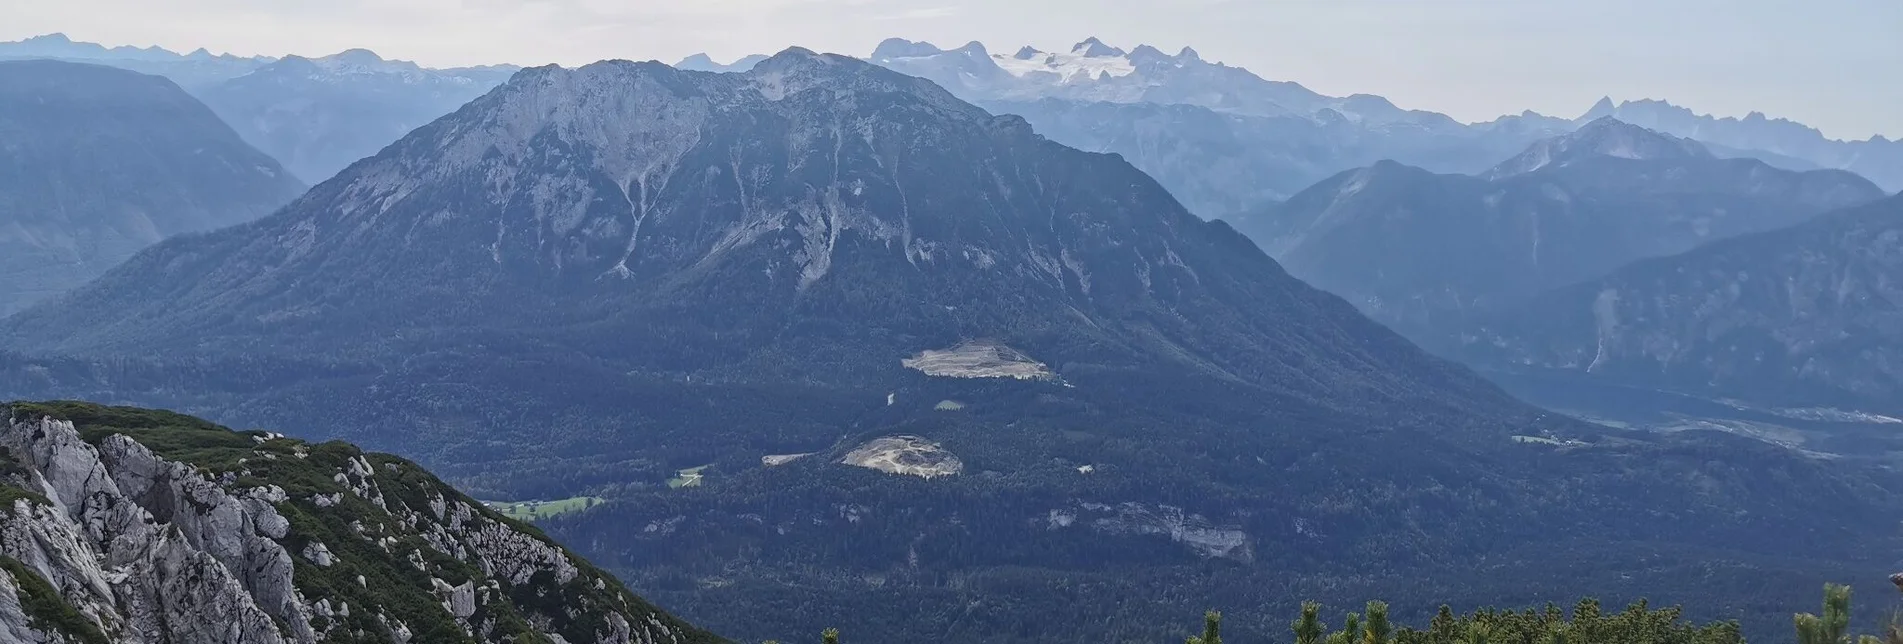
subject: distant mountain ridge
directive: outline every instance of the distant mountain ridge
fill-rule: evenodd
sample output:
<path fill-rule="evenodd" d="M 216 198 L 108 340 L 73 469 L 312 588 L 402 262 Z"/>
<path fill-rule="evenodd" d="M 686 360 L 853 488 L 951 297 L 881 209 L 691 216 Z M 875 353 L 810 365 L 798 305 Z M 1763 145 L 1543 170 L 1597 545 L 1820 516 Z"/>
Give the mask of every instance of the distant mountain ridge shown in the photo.
<path fill-rule="evenodd" d="M 0 45 L 0 59 L 63 59 L 112 66 L 171 78 L 204 102 L 251 144 L 276 158 L 291 173 L 311 185 L 324 181 L 351 163 L 369 156 L 415 128 L 448 113 L 506 80 L 520 67 L 505 65 L 435 69 L 400 60 L 387 60 L 366 49 L 353 49 L 320 58 L 212 55 L 202 49 L 183 55 L 161 48 L 106 47 L 91 43 L 75 42 L 60 33 Z"/>
<path fill-rule="evenodd" d="M 749 71 L 760 62 L 766 60 L 767 56 L 757 54 L 745 56 L 727 64 L 717 63 L 705 53 L 689 56 L 674 64 L 675 68 L 691 71 L 698 71 L 724 73 L 729 72 L 744 72 Z"/>
<path fill-rule="evenodd" d="M 1717 242 L 1682 254 L 1636 262 L 1600 278 L 1485 311 L 1465 332 L 1461 353 L 1475 363 L 1514 369 L 1555 370 L 1688 392 L 1791 404 L 1863 406 L 1896 413 L 1903 386 L 1903 198 L 1897 196 L 1816 217 L 1794 226 Z"/>
<path fill-rule="evenodd" d="M 418 127 L 451 112 L 506 80 L 519 69 L 510 65 L 432 70 L 407 61 L 387 60 L 368 50 L 355 49 L 319 58 L 287 56 L 245 74 L 199 90 L 198 94 L 223 118 L 234 125 L 246 139 L 280 160 L 296 175 L 314 184 L 329 178 L 348 165 L 369 156 Z"/>
<path fill-rule="evenodd" d="M 60 32 L 13 42 L 0 42 L 0 59 L 49 59 L 102 64 L 170 78 L 189 91 L 241 75 L 277 60 L 268 56 L 245 57 L 228 54 L 215 55 L 201 48 L 186 54 L 180 54 L 157 46 L 145 47 L 118 46 L 109 48 L 95 43 L 74 41 Z"/>
<path fill-rule="evenodd" d="M 1390 162 L 1339 174 L 1266 211 L 1238 219 L 1238 225 L 1300 278 L 1339 294 L 1421 342 L 1439 344 L 1438 333 L 1457 326 L 1468 311 L 1602 275 L 1634 260 L 1676 254 L 1719 239 L 1797 224 L 1823 212 L 1883 198 L 1883 191 L 1867 180 L 1844 171 L 1791 172 L 1751 159 L 1720 159 L 1695 143 L 1603 117 L 1567 135 L 1541 141 L 1481 177 L 1439 174 Z"/>
<path fill-rule="evenodd" d="M 1604 117 L 1587 123 L 1575 132 L 1537 142 L 1526 151 L 1502 163 L 1484 174 L 1482 178 L 1499 179 L 1549 168 L 1563 168 L 1573 163 L 1581 163 L 1603 157 L 1633 160 L 1656 160 L 1689 161 L 1715 159 L 1716 155 L 1697 142 L 1666 135 L 1610 117 Z"/>
<path fill-rule="evenodd" d="M 295 198 L 305 188 L 276 161 L 246 143 L 211 111 L 168 79 L 105 66 L 49 60 L 0 61 L 0 275 L 0 316 L 60 294 L 108 271 L 147 246 L 178 235 L 205 231 L 258 219 Z"/>
<path fill-rule="evenodd" d="M 1803 170 L 1802 164 L 1845 170 L 1863 175 L 1890 191 L 1903 190 L 1903 141 L 1894 141 L 1879 135 L 1862 141 L 1830 139 L 1814 128 L 1784 118 L 1771 118 L 1760 112 L 1752 112 L 1743 118 L 1707 116 L 1662 100 L 1623 101 L 1616 104 L 1609 98 L 1603 98 L 1578 119 L 1582 122 L 1609 116 L 1644 127 L 1722 147 L 1731 155 L 1755 156 L 1780 167 Z"/>

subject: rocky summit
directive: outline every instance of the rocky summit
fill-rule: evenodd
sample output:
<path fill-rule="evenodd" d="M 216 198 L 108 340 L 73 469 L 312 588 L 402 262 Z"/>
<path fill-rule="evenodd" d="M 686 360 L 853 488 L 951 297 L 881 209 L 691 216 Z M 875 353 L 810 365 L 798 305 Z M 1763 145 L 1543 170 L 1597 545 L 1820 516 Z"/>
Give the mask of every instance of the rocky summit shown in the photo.
<path fill-rule="evenodd" d="M 510 521 L 445 485 L 411 462 L 338 443 L 311 444 L 264 432 L 234 432 L 194 418 L 158 411 L 67 403 L 0 405 L 0 557 L 0 641 L 183 644 L 250 644 L 332 642 L 576 642 L 682 644 L 719 641 L 636 599 L 613 579 L 526 526 Z"/>

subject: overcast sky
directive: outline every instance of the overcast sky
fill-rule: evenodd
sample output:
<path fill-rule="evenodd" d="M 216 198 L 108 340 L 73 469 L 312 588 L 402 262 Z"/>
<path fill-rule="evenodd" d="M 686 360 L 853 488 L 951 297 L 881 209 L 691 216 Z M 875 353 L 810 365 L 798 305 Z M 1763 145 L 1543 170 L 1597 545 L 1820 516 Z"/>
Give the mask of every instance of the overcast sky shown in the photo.
<path fill-rule="evenodd" d="M 1297 81 L 1326 94 L 1378 93 L 1405 107 L 1440 111 L 1470 122 L 1526 109 L 1575 117 L 1603 94 L 1617 99 L 1664 98 L 1702 112 L 1739 116 L 1754 110 L 1805 122 L 1835 137 L 1903 136 L 1903 0 L 0 0 L 0 41 L 59 31 L 79 40 L 251 54 L 321 55 L 356 46 L 434 66 L 505 62 L 579 64 L 605 58 L 674 60 L 704 50 L 720 61 L 794 46 L 864 56 L 883 38 L 895 36 L 953 47 L 975 39 L 1004 54 L 1026 44 L 1057 50 L 1093 34 L 1125 49 L 1147 43 L 1168 51 L 1193 45 L 1205 58 L 1242 66 L 1270 79 Z"/>

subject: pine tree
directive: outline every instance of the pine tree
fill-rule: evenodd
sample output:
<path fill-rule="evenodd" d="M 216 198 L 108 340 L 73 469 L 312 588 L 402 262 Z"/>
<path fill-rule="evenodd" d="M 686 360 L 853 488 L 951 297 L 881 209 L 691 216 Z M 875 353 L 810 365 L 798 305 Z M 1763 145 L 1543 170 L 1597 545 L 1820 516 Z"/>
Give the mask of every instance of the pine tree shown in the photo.
<path fill-rule="evenodd" d="M 1319 612 L 1321 605 L 1316 602 L 1311 601 L 1302 603 L 1301 616 L 1292 626 L 1296 639 L 1296 644 L 1321 644 L 1326 631 L 1326 627 L 1319 618 Z"/>
<path fill-rule="evenodd" d="M 838 644 L 839 636 L 839 631 L 835 628 L 828 628 L 822 634 L 822 639 L 824 644 Z"/>
<path fill-rule="evenodd" d="M 1799 644 L 1847 644 L 1849 641 L 1845 634 L 1849 621 L 1850 587 L 1836 584 L 1826 584 L 1822 617 L 1807 613 L 1795 615 L 1794 620 Z"/>
<path fill-rule="evenodd" d="M 1187 639 L 1187 644 L 1221 644 L 1220 629 L 1221 613 L 1212 610 L 1205 613 L 1205 627 L 1204 634 L 1200 637 L 1192 637 Z"/>
<path fill-rule="evenodd" d="M 1460 636 L 1459 623 L 1458 619 L 1454 616 L 1450 607 L 1446 605 L 1442 605 L 1436 615 L 1431 621 L 1427 640 L 1433 644 L 1454 644 Z"/>
<path fill-rule="evenodd" d="M 1346 617 L 1342 631 L 1330 634 L 1325 640 L 1325 644 L 1360 644 L 1362 628 L 1359 615 L 1350 611 Z"/>
<path fill-rule="evenodd" d="M 1469 624 L 1465 638 L 1461 640 L 1461 644 L 1489 644 L 1490 640 L 1491 630 L 1485 623 L 1476 621 Z"/>
<path fill-rule="evenodd" d="M 1364 633 L 1360 640 L 1364 644 L 1388 644 L 1392 635 L 1392 627 L 1388 619 L 1388 606 L 1385 602 L 1377 601 L 1371 601 L 1366 605 L 1367 617 L 1367 622 Z"/>

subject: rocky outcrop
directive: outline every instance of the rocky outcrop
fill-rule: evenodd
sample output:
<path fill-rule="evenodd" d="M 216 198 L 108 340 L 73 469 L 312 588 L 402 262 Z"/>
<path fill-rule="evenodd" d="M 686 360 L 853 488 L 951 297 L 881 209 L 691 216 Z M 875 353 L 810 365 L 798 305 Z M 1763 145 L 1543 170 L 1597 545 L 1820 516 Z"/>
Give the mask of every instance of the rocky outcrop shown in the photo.
<path fill-rule="evenodd" d="M 409 641 L 695 642 L 712 640 L 641 602 L 567 551 L 486 510 L 407 462 L 334 444 L 311 447 L 275 435 L 234 433 L 193 419 L 154 412 L 62 404 L 12 406 L 0 431 L 0 487 L 9 503 L 0 512 L 0 562 L 15 562 L 0 579 L 0 640 L 32 642 L 99 641 L 138 643 L 307 643 L 333 639 Z M 49 603 L 21 601 L 41 586 L 56 594 L 67 620 L 35 614 Z M 522 598 L 547 599 L 547 604 L 524 605 Z"/>

